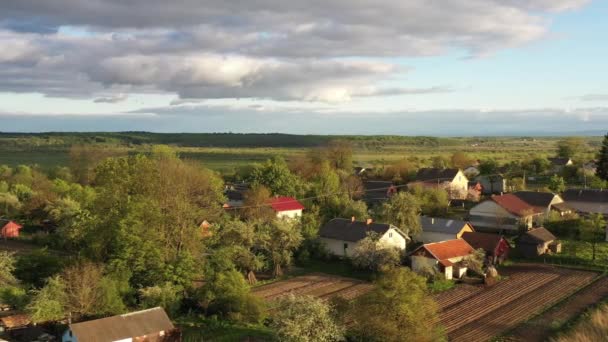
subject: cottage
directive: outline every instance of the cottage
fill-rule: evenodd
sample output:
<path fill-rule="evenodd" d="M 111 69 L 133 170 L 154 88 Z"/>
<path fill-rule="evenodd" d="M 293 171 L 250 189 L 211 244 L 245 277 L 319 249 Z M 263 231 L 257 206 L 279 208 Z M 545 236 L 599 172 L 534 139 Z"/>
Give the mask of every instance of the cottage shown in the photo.
<path fill-rule="evenodd" d="M 369 206 L 373 206 L 379 204 L 388 200 L 397 192 L 397 188 L 393 182 L 387 181 L 372 180 L 368 180 L 363 182 L 364 191 L 363 199 Z"/>
<path fill-rule="evenodd" d="M 283 196 L 281 197 L 275 197 L 269 200 L 269 203 L 271 207 L 276 214 L 277 218 L 290 218 L 294 219 L 302 216 L 302 212 L 305 207 L 296 199 L 292 197 L 287 197 Z"/>
<path fill-rule="evenodd" d="M 175 328 L 164 310 L 159 307 L 144 310 L 100 319 L 70 324 L 68 330 L 62 335 L 62 342 L 84 342 L 88 341 L 105 342 L 109 342 L 118 341 L 122 342 L 141 341 L 169 341 L 168 336 L 174 333 Z"/>
<path fill-rule="evenodd" d="M 561 253 L 561 244 L 553 234 L 543 227 L 539 227 L 526 232 L 519 237 L 516 242 L 516 248 L 521 255 L 528 258 L 539 256 L 544 254 L 557 253 Z"/>
<path fill-rule="evenodd" d="M 387 247 L 395 247 L 401 250 L 406 250 L 406 243 L 410 238 L 402 231 L 398 228 L 390 224 L 376 223 L 369 219 L 366 221 L 356 221 L 354 217 L 350 219 L 336 218 L 331 220 L 321 227 L 319 234 L 320 240 L 325 244 L 328 251 L 335 256 L 346 257 L 350 257 L 361 240 L 367 237 L 369 233 L 376 233 L 379 237 L 378 242 Z"/>
<path fill-rule="evenodd" d="M 462 236 L 463 239 L 476 250 L 478 249 L 482 249 L 486 252 L 486 256 L 490 264 L 500 264 L 507 258 L 510 247 L 509 244 L 503 236 L 497 234 L 477 232 L 465 232 Z"/>
<path fill-rule="evenodd" d="M 567 189 L 562 196 L 566 204 L 577 212 L 583 214 L 587 214 L 600 213 L 604 215 L 608 215 L 608 190 L 604 189 Z"/>
<path fill-rule="evenodd" d="M 509 231 L 516 232 L 521 226 L 531 228 L 534 224 L 539 222 L 543 211 L 537 207 L 528 204 L 513 194 L 499 195 L 501 196 L 494 195 L 488 200 L 482 202 L 470 209 L 469 216 L 469 220 L 474 227 L 478 230 L 505 231 Z"/>
<path fill-rule="evenodd" d="M 473 232 L 474 230 L 472 226 L 467 222 L 460 220 L 437 218 L 421 216 L 420 221 L 422 232 L 418 240 L 424 243 L 438 242 L 461 238 L 463 233 L 468 232 Z"/>
<path fill-rule="evenodd" d="M 457 239 L 439 242 L 425 244 L 416 249 L 411 255 L 411 260 L 412 270 L 416 272 L 423 273 L 431 271 L 442 273 L 446 279 L 461 278 L 466 272 L 467 268 L 464 260 L 475 251 L 465 240 Z"/>
<path fill-rule="evenodd" d="M 20 233 L 20 231 L 23 227 L 13 221 L 9 220 L 0 220 L 0 227 L 3 227 L 0 229 L 0 233 L 3 239 L 4 238 L 11 238 L 18 237 Z"/>
<path fill-rule="evenodd" d="M 545 218 L 549 217 L 551 211 L 556 211 L 562 216 L 572 212 L 572 209 L 564 203 L 564 200 L 558 195 L 553 193 L 547 192 L 523 191 L 518 191 L 513 193 L 516 196 L 525 202 L 532 206 L 536 207 L 544 213 Z"/>
<path fill-rule="evenodd" d="M 468 190 L 468 180 L 461 170 L 457 169 L 423 168 L 419 169 L 413 182 L 408 183 L 408 187 L 416 186 L 420 186 L 428 188 L 438 188 L 445 189 L 448 193 L 450 199 L 466 199 Z"/>
<path fill-rule="evenodd" d="M 573 165 L 573 161 L 569 158 L 556 157 L 554 158 L 548 158 L 549 162 L 551 163 L 552 171 L 555 173 L 560 173 L 566 166 L 570 166 Z"/>

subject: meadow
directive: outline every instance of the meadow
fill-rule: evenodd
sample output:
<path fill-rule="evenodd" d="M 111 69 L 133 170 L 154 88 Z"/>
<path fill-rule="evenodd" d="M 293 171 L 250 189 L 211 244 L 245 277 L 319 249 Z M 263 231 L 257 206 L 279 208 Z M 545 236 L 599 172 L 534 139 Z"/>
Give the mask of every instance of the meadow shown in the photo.
<path fill-rule="evenodd" d="M 170 134 L 136 133 L 58 133 L 16 134 L 0 133 L 0 163 L 14 166 L 20 164 L 37 164 L 43 169 L 48 169 L 69 164 L 69 150 L 72 145 L 92 145 L 122 148 L 132 153 L 146 153 L 153 144 L 165 144 L 175 147 L 181 158 L 199 161 L 205 166 L 211 169 L 229 173 L 241 167 L 264 161 L 275 156 L 281 156 L 288 160 L 306 153 L 312 148 L 323 145 L 332 140 L 338 139 L 347 140 L 353 144 L 354 160 L 355 165 L 364 166 L 384 166 L 401 159 L 410 159 L 425 164 L 429 163 L 430 158 L 436 156 L 448 157 L 455 152 L 463 152 L 474 158 L 481 159 L 493 158 L 502 163 L 534 157 L 547 157 L 555 154 L 558 137 L 479 137 L 445 138 L 423 137 L 369 136 L 300 136 L 276 134 Z M 587 137 L 588 151 L 584 158 L 593 158 L 593 153 L 601 143 L 601 137 Z"/>

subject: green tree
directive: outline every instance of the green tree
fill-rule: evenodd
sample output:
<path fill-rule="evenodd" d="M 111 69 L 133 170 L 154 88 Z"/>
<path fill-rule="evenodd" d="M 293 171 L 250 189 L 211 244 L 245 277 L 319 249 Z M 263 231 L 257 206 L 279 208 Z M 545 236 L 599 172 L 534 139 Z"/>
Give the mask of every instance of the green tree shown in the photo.
<path fill-rule="evenodd" d="M 17 196 L 11 193 L 5 192 L 0 193 L 0 216 L 12 217 L 18 214 L 22 206 L 22 205 Z"/>
<path fill-rule="evenodd" d="M 285 219 L 278 219 L 271 222 L 262 223 L 258 223 L 258 233 L 260 237 L 260 247 L 267 255 L 268 259 L 271 263 L 273 268 L 273 277 L 280 277 L 283 273 L 282 268 L 291 264 L 294 251 L 299 247 L 303 239 L 297 224 L 291 220 Z"/>
<path fill-rule="evenodd" d="M 557 143 L 557 156 L 564 158 L 573 158 L 577 157 L 581 153 L 585 151 L 586 145 L 585 141 L 581 138 L 577 137 L 570 137 L 559 140 Z"/>
<path fill-rule="evenodd" d="M 344 338 L 344 328 L 339 325 L 334 319 L 331 306 L 326 302 L 310 296 L 297 296 L 289 294 L 278 301 L 277 307 L 280 308 L 272 318 L 271 326 L 276 332 L 280 341 L 307 342 L 321 342 L 342 341 Z"/>
<path fill-rule="evenodd" d="M 268 205 L 272 197 L 269 189 L 262 185 L 255 185 L 244 193 L 243 208 L 241 209 L 235 209 L 241 216 L 250 221 L 260 220 L 265 221 L 269 221 L 276 218 L 276 214 L 269 205 Z"/>
<path fill-rule="evenodd" d="M 62 268 L 62 260 L 54 254 L 49 253 L 47 249 L 38 249 L 26 254 L 16 257 L 14 273 L 15 277 L 27 285 L 39 288 L 43 286 L 48 278 L 60 272 Z"/>
<path fill-rule="evenodd" d="M 561 193 L 565 191 L 566 185 L 564 180 L 562 176 L 554 175 L 550 178 L 548 187 L 552 192 L 557 193 Z"/>
<path fill-rule="evenodd" d="M 368 293 L 356 299 L 349 313 L 353 320 L 352 325 L 354 332 L 363 341 L 385 341 L 389 342 L 406 340 L 424 342 L 440 341 L 444 339 L 443 333 L 438 327 L 439 320 L 437 305 L 429 295 L 427 290 L 426 279 L 405 268 L 393 268 L 379 278 L 374 284 L 374 288 Z"/>
<path fill-rule="evenodd" d="M 65 282 L 58 276 L 49 278 L 46 285 L 41 290 L 34 290 L 31 302 L 28 305 L 26 309 L 30 315 L 33 322 L 38 323 L 61 320 L 66 318 L 65 303 L 67 299 L 65 291 Z"/>
<path fill-rule="evenodd" d="M 415 186 L 410 189 L 411 193 L 417 198 L 420 205 L 422 215 L 437 216 L 445 215 L 449 206 L 449 195 L 445 189 L 437 188 L 433 188 L 431 189 L 420 186 Z"/>
<path fill-rule="evenodd" d="M 380 236 L 376 233 L 369 233 L 367 237 L 361 240 L 353 251 L 352 260 L 353 265 L 358 268 L 370 270 L 376 272 L 380 270 L 395 267 L 399 265 L 401 261 L 401 256 L 398 248 L 386 245 L 379 241 Z"/>
<path fill-rule="evenodd" d="M 431 158 L 431 163 L 433 168 L 445 169 L 449 165 L 449 161 L 446 157 L 442 156 L 435 156 Z"/>
<path fill-rule="evenodd" d="M 415 236 L 421 233 L 421 229 L 419 217 L 421 210 L 420 204 L 417 198 L 412 194 L 405 192 L 399 192 L 391 197 L 389 201 L 385 202 L 382 206 L 381 212 L 382 220 L 387 223 L 393 224 L 411 236 Z"/>
<path fill-rule="evenodd" d="M 13 253 L 5 251 L 0 251 L 0 286 L 15 285 L 17 282 L 17 280 L 13 274 L 15 267 L 15 259 Z"/>
<path fill-rule="evenodd" d="M 606 222 L 601 214 L 597 213 L 592 215 L 587 219 L 583 220 L 583 223 L 581 227 L 580 236 L 582 240 L 587 242 L 591 245 L 592 249 L 592 260 L 595 261 L 596 255 L 597 244 L 604 241 L 606 232 Z"/>
<path fill-rule="evenodd" d="M 466 167 L 470 166 L 473 161 L 474 160 L 465 154 L 466 153 L 460 152 L 455 152 L 451 157 L 451 166 L 455 168 L 462 169 L 466 168 Z"/>
<path fill-rule="evenodd" d="M 327 149 L 327 157 L 330 162 L 334 168 L 344 170 L 351 172 L 352 168 L 352 163 L 353 149 L 352 145 L 349 141 L 343 140 L 333 140 L 328 143 Z"/>
<path fill-rule="evenodd" d="M 264 267 L 264 257 L 261 253 L 256 253 L 262 242 L 255 229 L 255 225 L 244 223 L 238 220 L 231 220 L 222 225 L 218 232 L 218 238 L 221 244 L 219 248 L 223 248 L 233 262 L 236 268 L 245 274 L 250 284 L 257 282 L 255 273 Z"/>
<path fill-rule="evenodd" d="M 164 308 L 171 317 L 175 317 L 178 313 L 181 305 L 182 298 L 182 294 L 184 290 L 181 286 L 170 283 L 167 282 L 161 285 L 157 285 L 140 289 L 139 292 L 141 300 L 140 304 L 142 308 L 151 308 L 159 306 Z"/>
<path fill-rule="evenodd" d="M 263 185 L 270 190 L 272 194 L 286 196 L 297 196 L 301 191 L 301 182 L 299 178 L 290 171 L 287 164 L 283 158 L 279 157 L 276 157 L 267 161 L 263 164 L 254 166 L 249 179 L 253 186 Z"/>
<path fill-rule="evenodd" d="M 597 164 L 596 173 L 598 177 L 605 181 L 608 181 L 608 132 L 604 137 L 602 144 L 597 156 Z"/>

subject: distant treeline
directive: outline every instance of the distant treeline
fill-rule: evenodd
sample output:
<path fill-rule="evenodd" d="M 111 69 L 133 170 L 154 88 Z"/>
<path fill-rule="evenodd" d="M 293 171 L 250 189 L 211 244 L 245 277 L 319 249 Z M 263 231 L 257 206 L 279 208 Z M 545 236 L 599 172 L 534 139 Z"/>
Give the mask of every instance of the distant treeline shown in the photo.
<path fill-rule="evenodd" d="M 49 133 L 0 133 L 0 147 L 9 148 L 51 147 L 60 148 L 84 144 L 101 144 L 125 146 L 150 145 L 163 144 L 184 147 L 312 147 L 325 145 L 331 140 L 347 140 L 359 147 L 375 147 L 391 145 L 434 146 L 446 146 L 461 143 L 463 139 L 419 136 L 363 136 L 347 135 L 343 136 L 321 135 L 298 135 L 271 133 L 266 134 L 212 133 L 161 133 L 139 132 L 91 132 L 87 133 L 69 132 L 51 132 Z"/>

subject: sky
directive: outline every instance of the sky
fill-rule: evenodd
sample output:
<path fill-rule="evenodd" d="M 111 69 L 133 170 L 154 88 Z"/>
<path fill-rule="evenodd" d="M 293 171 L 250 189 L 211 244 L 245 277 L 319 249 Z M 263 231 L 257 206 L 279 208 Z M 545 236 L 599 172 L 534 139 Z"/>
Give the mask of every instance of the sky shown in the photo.
<path fill-rule="evenodd" d="M 600 135 L 608 126 L 608 44 L 604 44 L 608 28 L 608 2 L 597 0 L 443 0 L 432 1 L 392 0 L 355 1 L 213 0 L 48 0 L 0 1 L 0 132 L 81 131 L 224 132 L 274 132 L 304 134 L 389 134 L 455 136 L 490 135 Z"/>

